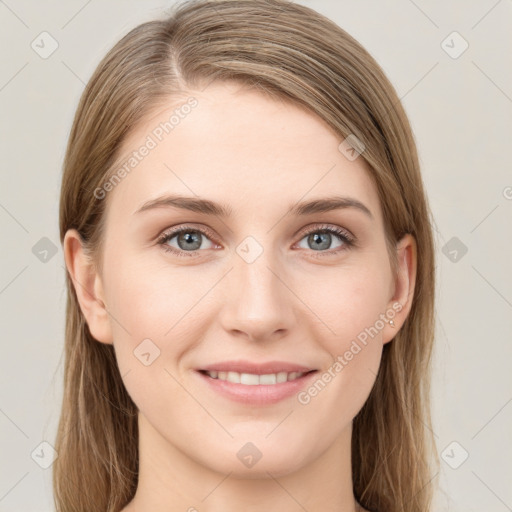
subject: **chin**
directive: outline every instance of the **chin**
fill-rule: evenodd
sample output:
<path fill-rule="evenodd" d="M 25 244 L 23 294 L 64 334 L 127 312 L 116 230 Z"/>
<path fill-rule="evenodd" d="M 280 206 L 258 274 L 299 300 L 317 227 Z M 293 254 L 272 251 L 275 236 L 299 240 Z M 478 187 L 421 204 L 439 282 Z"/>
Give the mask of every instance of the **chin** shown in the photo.
<path fill-rule="evenodd" d="M 300 470 L 307 462 L 307 455 L 301 447 L 296 448 L 291 444 L 275 446 L 269 440 L 237 442 L 235 450 L 228 448 L 222 453 L 218 453 L 214 460 L 204 461 L 212 470 L 225 474 L 230 474 L 230 478 L 251 479 L 268 479 L 270 474 L 275 477 L 284 476 Z"/>

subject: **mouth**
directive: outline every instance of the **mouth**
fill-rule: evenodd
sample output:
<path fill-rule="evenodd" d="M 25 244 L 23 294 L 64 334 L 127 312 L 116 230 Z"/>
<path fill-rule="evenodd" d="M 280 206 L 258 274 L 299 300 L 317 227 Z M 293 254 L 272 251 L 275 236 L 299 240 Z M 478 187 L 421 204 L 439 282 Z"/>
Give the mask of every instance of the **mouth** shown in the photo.
<path fill-rule="evenodd" d="M 280 362 L 273 362 L 261 364 L 256 364 L 248 362 L 230 362 L 218 363 L 205 368 L 197 369 L 194 373 L 200 377 L 201 381 L 207 385 L 209 390 L 233 401 L 249 405 L 264 405 L 273 404 L 297 394 L 310 382 L 318 370 L 299 365 Z"/>
<path fill-rule="evenodd" d="M 263 385 L 274 385 L 282 383 L 294 381 L 317 370 L 312 370 L 304 372 L 288 372 L 284 371 L 276 373 L 261 374 L 249 373 L 243 373 L 232 371 L 215 371 L 199 370 L 199 372 L 211 378 L 236 384 L 240 384 L 248 386 Z"/>

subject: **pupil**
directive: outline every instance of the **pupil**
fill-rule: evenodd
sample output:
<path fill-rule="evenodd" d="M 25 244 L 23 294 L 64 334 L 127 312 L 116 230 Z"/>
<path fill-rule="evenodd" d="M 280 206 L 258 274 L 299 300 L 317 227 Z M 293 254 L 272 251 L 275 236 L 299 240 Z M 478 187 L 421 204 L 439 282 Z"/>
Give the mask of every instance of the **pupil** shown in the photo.
<path fill-rule="evenodd" d="M 178 238 L 179 242 L 180 248 L 184 248 L 180 242 L 184 239 L 186 243 L 185 244 L 185 249 L 196 249 L 200 247 L 199 235 L 198 233 L 190 232 L 185 232 L 187 233 L 183 233 L 181 237 Z M 198 245 L 196 247 L 192 247 L 194 243 Z"/>
<path fill-rule="evenodd" d="M 315 247 L 315 250 L 322 249 L 326 249 L 329 247 L 330 243 L 330 234 L 328 233 L 317 233 L 312 235 L 311 236 L 312 240 Z M 323 239 L 322 241 L 322 237 L 327 237 Z"/>

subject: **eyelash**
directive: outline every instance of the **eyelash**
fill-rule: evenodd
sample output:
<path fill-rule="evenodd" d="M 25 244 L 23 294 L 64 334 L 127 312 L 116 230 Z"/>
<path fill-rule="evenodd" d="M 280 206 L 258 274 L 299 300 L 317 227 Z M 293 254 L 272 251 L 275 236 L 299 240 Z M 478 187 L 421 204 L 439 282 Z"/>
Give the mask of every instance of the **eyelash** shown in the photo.
<path fill-rule="evenodd" d="M 356 239 L 347 231 L 341 228 L 327 225 L 322 225 L 311 228 L 302 234 L 301 240 L 305 237 L 313 233 L 330 233 L 338 236 L 344 245 L 340 248 L 334 250 L 322 251 L 313 251 L 315 257 L 320 257 L 331 256 L 352 247 L 356 246 Z M 164 251 L 172 253 L 179 257 L 193 257 L 197 254 L 198 250 L 192 251 L 187 251 L 177 250 L 165 244 L 177 235 L 186 232 L 198 232 L 210 239 L 214 237 L 210 231 L 204 228 L 198 228 L 190 226 L 183 226 L 178 229 L 166 232 L 161 235 L 158 240 L 158 244 L 161 245 Z"/>

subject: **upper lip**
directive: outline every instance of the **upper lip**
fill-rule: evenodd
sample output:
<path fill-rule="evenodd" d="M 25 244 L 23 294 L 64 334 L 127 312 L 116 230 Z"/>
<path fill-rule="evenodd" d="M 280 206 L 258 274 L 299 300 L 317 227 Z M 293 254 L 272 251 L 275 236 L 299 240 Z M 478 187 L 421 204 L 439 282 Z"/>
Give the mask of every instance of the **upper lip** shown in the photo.
<path fill-rule="evenodd" d="M 299 372 L 303 373 L 315 370 L 309 367 L 289 362 L 277 361 L 272 361 L 260 363 L 256 363 L 248 361 L 239 360 L 237 361 L 224 361 L 212 364 L 198 369 L 198 370 L 209 371 L 222 371 L 226 372 L 230 371 L 240 373 L 246 373 L 260 375 L 270 374 L 282 372 Z"/>

